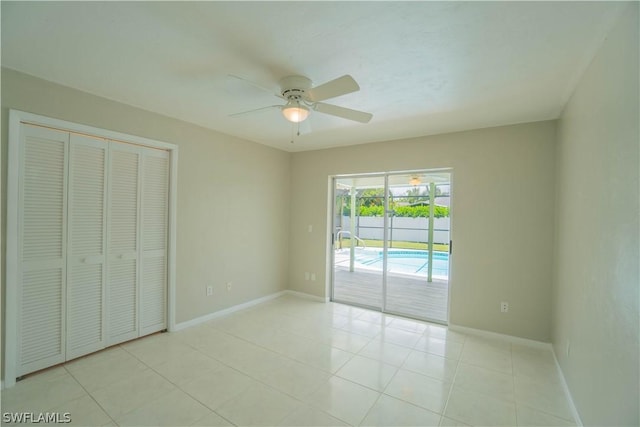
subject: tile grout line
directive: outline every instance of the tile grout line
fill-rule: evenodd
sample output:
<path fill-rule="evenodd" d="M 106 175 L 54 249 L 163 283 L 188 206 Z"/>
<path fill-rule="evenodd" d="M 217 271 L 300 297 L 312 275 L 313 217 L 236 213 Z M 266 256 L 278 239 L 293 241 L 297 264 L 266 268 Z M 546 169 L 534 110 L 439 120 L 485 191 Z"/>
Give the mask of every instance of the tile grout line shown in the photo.
<path fill-rule="evenodd" d="M 115 425 L 119 425 L 118 423 L 107 411 L 95 398 L 92 393 L 87 390 L 83 384 L 76 378 L 70 370 L 67 370 L 66 363 L 62 365 L 64 369 L 85 392 L 96 404 L 111 420 Z M 117 347 L 121 347 L 118 344 Z"/>
<path fill-rule="evenodd" d="M 133 353 L 128 350 L 123 346 L 119 344 L 118 346 L 124 351 L 144 365 L 146 366 L 146 369 L 142 371 L 148 370 L 152 371 L 158 375 L 178 389 L 184 392 L 178 385 L 174 383 L 159 372 L 151 366 L 146 362 Z M 161 399 L 172 392 L 170 391 L 165 394 L 156 397 L 138 407 L 127 412 L 122 414 L 123 417 L 130 414 L 144 406 Z M 116 420 L 114 420 L 114 423 L 118 424 Z"/>
<path fill-rule="evenodd" d="M 348 363 L 359 353 L 353 353 L 349 352 L 351 355 L 350 359 L 334 372 L 331 373 L 331 377 L 326 381 L 330 381 L 334 377 L 339 379 L 367 389 L 378 393 L 378 396 L 373 404 L 367 411 L 361 420 L 356 424 L 360 425 L 380 398 L 383 393 L 377 390 L 375 390 L 369 387 L 346 378 L 341 377 L 337 375 L 337 372 Z M 311 404 L 315 408 L 329 414 L 331 416 L 344 422 L 349 425 L 351 425 L 349 422 L 333 414 L 328 413 L 323 409 Z M 369 343 L 375 339 L 380 335 L 380 331 L 373 337 L 362 336 L 369 339 Z M 354 335 L 363 336 L 359 334 L 348 330 L 338 329 Z M 307 395 L 310 396 L 321 388 L 323 384 L 320 384 L 315 390 Z M 357 320 L 362 313 L 356 317 Z"/>
<path fill-rule="evenodd" d="M 122 347 L 122 349 L 146 366 L 150 370 L 154 372 L 173 385 L 179 390 L 187 395 L 191 398 L 205 407 L 215 414 L 219 416 L 233 425 L 236 426 L 236 424 L 226 418 L 205 404 L 185 390 L 180 386 L 172 381 L 164 375 L 155 369 L 146 362 L 133 353 Z M 204 355 L 216 361 L 231 369 L 235 369 L 228 366 L 222 362 L 205 354 L 201 352 L 197 349 L 188 344 L 181 341 L 183 343 Z M 155 401 L 165 396 L 163 395 L 151 400 L 147 404 Z M 135 409 L 127 413 L 128 414 L 134 411 Z M 198 422 L 199 420 L 195 421 Z"/>
<path fill-rule="evenodd" d="M 379 394 L 372 406 L 370 407 L 362 418 L 358 423 L 357 425 L 361 427 L 362 423 L 367 417 L 371 412 L 372 410 L 380 400 L 381 398 L 384 394 L 383 392 L 379 392 Z"/>
<path fill-rule="evenodd" d="M 265 347 L 250 340 L 246 338 L 215 327 L 216 326 L 210 326 L 211 328 L 252 345 L 274 354 L 278 356 L 282 356 L 292 361 L 303 364 L 312 368 L 317 369 L 330 374 L 334 373 L 323 369 L 309 364 L 305 362 L 299 360 L 287 354 L 277 352 L 269 348 Z M 328 347 L 336 349 L 351 354 L 349 360 L 356 354 L 348 350 L 344 350 L 322 342 L 317 343 Z M 292 332 L 276 327 L 276 330 L 291 334 L 309 341 L 307 338 L 299 334 Z M 258 323 L 250 320 L 253 323 L 259 324 Z M 373 338 L 365 337 L 371 340 Z M 200 351 L 200 350 L 194 347 L 196 350 Z M 345 331 L 351 333 L 353 332 Z"/>
<path fill-rule="evenodd" d="M 274 391 L 275 391 L 295 400 L 304 405 L 309 405 L 309 403 L 284 391 L 278 389 L 256 377 L 227 364 L 223 361 L 211 356 L 200 349 L 186 342 L 186 345 L 207 357 L 238 373 L 255 381 Z M 329 379 L 337 374 L 326 371 L 298 360 L 274 351 L 250 341 L 245 338 L 214 327 L 207 325 L 212 329 L 238 339 L 242 341 L 256 346 L 270 352 L 277 356 L 282 356 L 293 362 L 302 364 L 307 368 L 316 369 L 326 374 L 330 374 Z M 134 354 L 126 351 L 142 363 L 185 393 L 219 416 L 235 425 L 232 421 L 227 419 L 216 411 L 205 404 L 178 385 L 174 383 Z M 348 422 L 328 413 L 320 408 L 313 406 L 315 408 L 348 424 Z M 312 394 L 320 388 L 323 384 L 321 383 L 311 391 L 307 393 L 307 396 Z M 344 350 L 352 355 L 344 364 L 348 363 L 355 354 Z M 360 386 L 367 387 L 351 381 L 349 381 Z M 224 401 L 225 404 L 233 398 Z M 285 418 L 291 414 L 287 414 L 283 418 Z M 282 330 L 279 327 L 274 329 Z M 339 377 L 347 381 L 349 380 Z"/>
<path fill-rule="evenodd" d="M 456 369 L 453 376 L 451 383 L 451 387 L 448 394 L 445 404 L 442 410 L 440 423 L 441 425 L 442 421 L 446 416 L 446 411 L 449 405 L 450 399 L 454 389 L 456 377 L 457 377 L 461 362 L 463 352 L 467 343 L 467 337 L 462 344 L 462 348 L 459 354 L 459 358 L 457 360 Z"/>

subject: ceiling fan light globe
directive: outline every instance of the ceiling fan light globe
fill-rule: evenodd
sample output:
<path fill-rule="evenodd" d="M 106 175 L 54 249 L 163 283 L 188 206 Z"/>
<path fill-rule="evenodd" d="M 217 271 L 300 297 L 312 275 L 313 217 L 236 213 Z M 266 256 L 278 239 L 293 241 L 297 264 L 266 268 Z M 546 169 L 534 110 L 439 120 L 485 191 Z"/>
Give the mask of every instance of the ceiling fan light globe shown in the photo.
<path fill-rule="evenodd" d="M 306 106 L 302 105 L 296 105 L 294 106 L 286 106 L 282 108 L 282 112 L 285 118 L 289 121 L 294 123 L 298 123 L 304 121 L 309 115 L 310 111 Z"/>

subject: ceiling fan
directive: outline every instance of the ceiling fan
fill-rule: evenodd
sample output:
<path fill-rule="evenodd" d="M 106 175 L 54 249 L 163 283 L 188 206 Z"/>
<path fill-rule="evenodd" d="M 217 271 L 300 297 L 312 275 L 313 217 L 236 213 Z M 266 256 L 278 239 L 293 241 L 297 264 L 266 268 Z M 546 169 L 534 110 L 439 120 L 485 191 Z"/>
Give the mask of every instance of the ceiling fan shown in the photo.
<path fill-rule="evenodd" d="M 321 113 L 335 116 L 362 123 L 368 123 L 372 117 L 371 113 L 364 112 L 321 102 L 328 99 L 337 97 L 360 90 L 359 84 L 349 75 L 345 75 L 318 86 L 313 87 L 310 78 L 295 75 L 286 77 L 280 80 L 280 94 L 273 94 L 287 102 L 283 105 L 275 105 L 229 115 L 235 117 L 270 108 L 278 108 L 287 120 L 294 123 L 299 123 L 305 121 L 312 110 Z M 262 90 L 271 91 L 255 83 L 246 80 L 240 77 L 231 75 L 229 76 L 244 81 Z"/>

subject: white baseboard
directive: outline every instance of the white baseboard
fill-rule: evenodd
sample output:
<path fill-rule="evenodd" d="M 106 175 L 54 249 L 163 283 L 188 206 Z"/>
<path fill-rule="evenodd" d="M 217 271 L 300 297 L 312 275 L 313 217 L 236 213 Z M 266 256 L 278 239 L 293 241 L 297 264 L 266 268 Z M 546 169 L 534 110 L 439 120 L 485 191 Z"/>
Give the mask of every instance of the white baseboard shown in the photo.
<path fill-rule="evenodd" d="M 479 329 L 471 328 L 449 323 L 449 329 L 451 330 L 461 332 L 470 335 L 482 336 L 483 337 L 495 339 L 525 346 L 549 349 L 553 349 L 550 343 L 533 340 L 509 335 L 488 331 Z"/>
<path fill-rule="evenodd" d="M 228 315 L 233 313 L 277 298 L 287 293 L 289 291 L 281 291 L 252 300 L 221 310 L 199 317 L 183 322 L 176 324 L 171 332 L 177 331 L 203 323 L 222 316 Z"/>
<path fill-rule="evenodd" d="M 322 297 L 309 294 L 297 291 L 289 290 L 288 290 L 283 291 L 287 294 L 302 298 L 320 302 L 325 302 L 323 303 L 329 302 L 330 299 L 327 297 Z"/>
<path fill-rule="evenodd" d="M 569 388 L 560 365 L 554 349 L 553 344 L 551 347 L 557 371 L 561 380 L 561 384 L 564 392 L 569 404 L 570 410 L 574 419 L 574 421 L 578 427 L 582 427 L 583 425 L 579 414 L 575 405 Z"/>

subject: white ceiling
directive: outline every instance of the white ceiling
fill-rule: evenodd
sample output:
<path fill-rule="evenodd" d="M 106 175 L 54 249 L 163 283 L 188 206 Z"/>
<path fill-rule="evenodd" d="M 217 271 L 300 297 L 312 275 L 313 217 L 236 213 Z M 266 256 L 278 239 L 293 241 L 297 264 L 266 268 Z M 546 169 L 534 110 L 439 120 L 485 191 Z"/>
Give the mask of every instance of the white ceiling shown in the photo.
<path fill-rule="evenodd" d="M 2 66 L 168 116 L 288 151 L 300 151 L 557 118 L 580 77 L 623 6 L 614 2 L 12 2 L 2 1 Z M 228 77 L 231 73 L 277 91 L 279 78 L 293 74 L 306 75 L 317 85 L 345 74 L 353 75 L 362 90 L 326 102 L 374 113 L 370 124 L 356 123 L 314 112 L 309 120 L 310 130 L 290 142 L 293 129 L 276 108 L 234 118 L 230 114 L 279 103 L 279 98 Z"/>

